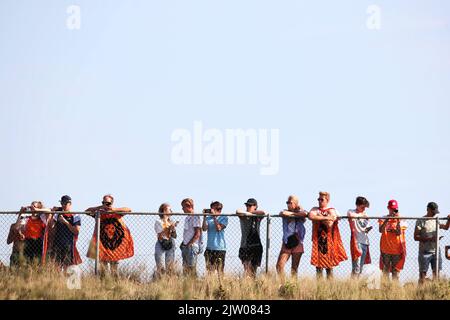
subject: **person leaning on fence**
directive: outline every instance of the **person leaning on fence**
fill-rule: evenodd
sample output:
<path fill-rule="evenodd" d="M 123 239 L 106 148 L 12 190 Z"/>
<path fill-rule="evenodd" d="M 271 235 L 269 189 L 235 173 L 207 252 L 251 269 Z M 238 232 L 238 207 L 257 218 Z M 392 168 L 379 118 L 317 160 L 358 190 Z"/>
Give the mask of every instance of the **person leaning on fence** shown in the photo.
<path fill-rule="evenodd" d="M 11 225 L 7 239 L 7 244 L 13 244 L 12 252 L 10 258 L 10 267 L 15 267 L 23 265 L 25 261 L 24 254 L 25 237 L 24 232 L 25 234 L 25 228 L 26 218 L 23 213 L 19 213 L 16 222 Z"/>
<path fill-rule="evenodd" d="M 70 213 L 72 209 L 72 200 L 69 195 L 62 196 L 60 202 L 62 207 L 53 207 L 51 211 L 55 212 L 52 219 L 49 222 L 49 230 L 52 234 L 52 238 L 50 248 L 51 246 L 51 256 L 55 263 L 65 269 L 72 265 L 78 265 L 82 263 L 82 261 L 76 245 L 81 225 L 81 219 L 80 215 Z"/>
<path fill-rule="evenodd" d="M 365 198 L 360 196 L 357 197 L 355 202 L 356 208 L 348 210 L 347 215 L 350 226 L 351 234 L 350 248 L 352 260 L 352 276 L 359 276 L 362 272 L 364 264 L 371 264 L 371 259 L 369 249 L 369 241 L 368 232 L 374 227 L 368 226 L 369 220 L 365 218 L 367 215 L 365 211 L 370 205 L 369 201 Z"/>
<path fill-rule="evenodd" d="M 308 212 L 304 210 L 299 203 L 298 197 L 294 195 L 290 195 L 286 203 L 287 205 L 287 210 L 280 211 L 280 216 L 282 217 L 283 235 L 282 244 L 276 267 L 278 273 L 284 281 L 284 267 L 289 258 L 292 257 L 291 270 L 291 275 L 296 276 L 301 257 L 304 251 L 303 245 L 303 241 L 306 233 L 304 225 L 305 219 L 308 215 Z"/>
<path fill-rule="evenodd" d="M 30 206 L 21 208 L 20 212 L 23 213 L 27 212 L 32 214 L 26 218 L 24 234 L 25 238 L 24 251 L 24 256 L 28 263 L 36 262 L 41 263 L 46 254 L 46 245 L 45 241 L 48 221 L 51 217 L 51 210 L 45 207 L 41 201 L 33 201 Z"/>
<path fill-rule="evenodd" d="M 130 232 L 123 220 L 124 215 L 132 211 L 131 209 L 126 207 L 116 208 L 113 207 L 114 201 L 114 197 L 108 194 L 103 197 L 102 206 L 92 207 L 84 211 L 91 213 L 90 216 L 95 217 L 95 213 L 100 213 L 100 238 L 99 249 L 100 273 L 102 274 L 109 264 L 112 274 L 117 275 L 118 264 L 120 260 L 131 258 L 134 254 L 134 243 Z M 96 259 L 97 234 L 97 224 L 96 226 L 89 247 L 87 256 L 92 259 Z"/>
<path fill-rule="evenodd" d="M 414 240 L 419 241 L 419 253 L 418 257 L 419 269 L 419 284 L 422 284 L 425 280 L 430 264 L 433 272 L 433 279 L 435 279 L 437 271 L 437 267 L 442 271 L 442 255 L 439 247 L 439 260 L 437 259 L 436 254 L 437 252 L 436 247 L 437 227 L 435 219 L 422 219 L 416 221 L 414 235 Z M 436 216 L 439 212 L 438 206 L 434 201 L 427 204 L 427 214 L 423 217 L 431 218 Z M 439 224 L 440 229 L 448 230 L 450 226 L 450 219 L 448 219 L 446 224 Z M 449 214 L 448 218 L 450 218 Z"/>
<path fill-rule="evenodd" d="M 207 246 L 204 254 L 207 271 L 209 272 L 217 270 L 219 272 L 223 273 L 225 263 L 226 251 L 225 230 L 228 224 L 228 216 L 221 216 L 223 206 L 219 201 L 211 202 L 210 209 L 203 210 L 203 213 L 211 213 L 212 215 L 203 217 L 202 230 L 207 232 Z"/>
<path fill-rule="evenodd" d="M 398 202 L 395 200 L 390 200 L 387 207 L 389 211 L 389 214 L 378 221 L 379 225 L 379 232 L 381 233 L 380 246 L 380 267 L 386 279 L 391 272 L 393 280 L 398 280 L 399 276 L 399 272 L 403 269 L 406 257 L 406 248 L 405 231 L 407 228 L 406 222 L 400 219 L 388 219 L 392 217 L 400 217 Z"/>
<path fill-rule="evenodd" d="M 333 268 L 339 265 L 340 262 L 348 259 L 342 242 L 338 226 L 338 214 L 337 210 L 328 206 L 330 198 L 330 194 L 327 192 L 319 192 L 318 207 L 313 207 L 309 213 L 308 217 L 313 224 L 311 264 L 316 267 L 316 275 L 318 279 L 322 278 L 323 269 L 326 269 L 327 277 L 329 280 L 333 275 Z"/>
<path fill-rule="evenodd" d="M 157 235 L 157 240 L 155 244 L 156 277 L 164 273 L 170 274 L 174 271 L 175 263 L 175 246 L 176 248 L 175 240 L 177 236 L 176 227 L 179 221 L 172 221 L 171 216 L 172 210 L 170 204 L 164 202 L 159 208 L 158 212 L 160 213 L 159 218 L 155 222 L 154 228 Z M 162 259 L 164 255 L 165 261 L 165 270 L 164 268 Z"/>
<path fill-rule="evenodd" d="M 244 267 L 245 275 L 255 277 L 257 272 L 257 268 L 260 267 L 263 253 L 263 248 L 260 237 L 260 225 L 265 213 L 264 211 L 258 210 L 258 202 L 253 198 L 249 198 L 245 204 L 247 210 L 237 210 L 236 213 L 240 218 L 241 236 L 241 242 L 239 252 L 239 257 Z"/>
<path fill-rule="evenodd" d="M 180 246 L 182 254 L 183 270 L 184 276 L 197 276 L 197 264 L 198 256 L 202 251 L 202 228 L 201 220 L 199 216 L 194 216 L 194 201 L 189 198 L 185 198 L 181 203 L 182 208 L 183 212 L 189 214 L 185 217 L 184 221 L 183 240 Z"/>

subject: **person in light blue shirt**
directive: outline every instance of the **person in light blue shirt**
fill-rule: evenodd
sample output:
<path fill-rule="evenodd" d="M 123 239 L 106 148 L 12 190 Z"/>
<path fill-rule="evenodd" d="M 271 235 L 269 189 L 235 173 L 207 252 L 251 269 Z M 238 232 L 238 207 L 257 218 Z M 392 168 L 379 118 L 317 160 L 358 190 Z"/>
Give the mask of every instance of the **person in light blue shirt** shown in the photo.
<path fill-rule="evenodd" d="M 216 271 L 223 273 L 224 269 L 226 252 L 225 229 L 228 223 L 228 217 L 220 215 L 222 211 L 223 206 L 219 201 L 211 202 L 210 209 L 203 210 L 203 213 L 211 213 L 212 215 L 208 216 L 204 216 L 202 226 L 203 231 L 207 231 L 207 246 L 204 254 L 206 265 L 208 272 Z"/>

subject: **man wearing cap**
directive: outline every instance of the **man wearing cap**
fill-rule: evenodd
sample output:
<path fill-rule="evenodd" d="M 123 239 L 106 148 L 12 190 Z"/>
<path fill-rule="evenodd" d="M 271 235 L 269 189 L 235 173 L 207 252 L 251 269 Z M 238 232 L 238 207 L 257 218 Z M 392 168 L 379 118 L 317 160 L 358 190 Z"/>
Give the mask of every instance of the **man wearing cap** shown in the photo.
<path fill-rule="evenodd" d="M 380 256 L 380 269 L 382 270 L 385 277 L 389 277 L 389 273 L 392 273 L 392 279 L 398 281 L 399 273 L 403 268 L 406 257 L 406 252 L 405 231 L 407 228 L 407 224 L 402 220 L 398 219 L 399 215 L 398 204 L 397 200 L 390 200 L 387 207 L 389 214 L 378 221 L 379 225 L 379 232 L 381 233 L 380 246 L 381 255 Z"/>
<path fill-rule="evenodd" d="M 54 207 L 51 211 L 56 212 L 49 224 L 49 227 L 53 235 L 51 243 L 51 256 L 57 264 L 63 268 L 67 268 L 68 266 L 80 264 L 82 262 L 80 256 L 76 247 L 76 243 L 81 225 L 81 217 L 77 214 L 71 214 L 70 212 L 72 208 L 72 200 L 69 195 L 62 196 L 60 202 L 62 207 Z"/>
<path fill-rule="evenodd" d="M 430 264 L 433 272 L 433 279 L 436 277 L 437 265 L 440 271 L 442 268 L 442 256 L 439 248 L 439 261 L 436 256 L 437 251 L 436 248 L 436 235 L 437 237 L 436 223 L 436 219 L 422 219 L 416 221 L 414 235 L 414 239 L 419 242 L 419 253 L 418 257 L 419 267 L 419 284 L 422 284 L 425 280 L 426 275 Z M 434 202 L 429 202 L 427 206 L 427 214 L 423 217 L 432 218 L 439 214 L 438 205 Z M 440 229 L 448 230 L 450 226 L 450 218 L 446 224 L 440 224 Z"/>
<path fill-rule="evenodd" d="M 260 237 L 260 227 L 261 221 L 266 212 L 259 210 L 257 210 L 258 206 L 257 200 L 253 198 L 249 198 L 245 204 L 247 210 L 237 210 L 236 213 L 240 218 L 241 234 L 241 242 L 239 252 L 239 257 L 244 267 L 245 274 L 252 277 L 256 277 L 257 269 L 261 264 L 263 252 L 263 249 Z"/>

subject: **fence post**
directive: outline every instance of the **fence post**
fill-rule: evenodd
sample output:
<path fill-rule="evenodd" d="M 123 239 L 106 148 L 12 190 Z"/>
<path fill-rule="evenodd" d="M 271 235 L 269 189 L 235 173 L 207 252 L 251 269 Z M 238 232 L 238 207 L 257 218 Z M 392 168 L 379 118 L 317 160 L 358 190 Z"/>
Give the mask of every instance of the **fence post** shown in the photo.
<path fill-rule="evenodd" d="M 440 252 L 439 243 L 439 233 L 440 227 L 439 218 L 440 217 L 436 216 L 436 264 L 435 268 L 436 272 L 436 280 L 439 280 L 439 272 L 440 274 L 439 265 Z"/>
<path fill-rule="evenodd" d="M 266 231 L 266 254 L 265 269 L 266 274 L 268 273 L 269 269 L 269 259 L 270 241 L 270 228 L 271 220 L 270 215 L 267 216 Z"/>
<path fill-rule="evenodd" d="M 95 267 L 95 275 L 98 275 L 99 263 L 99 251 L 100 233 L 100 212 L 96 212 L 95 220 L 96 224 L 95 223 L 96 231 L 96 248 Z"/>

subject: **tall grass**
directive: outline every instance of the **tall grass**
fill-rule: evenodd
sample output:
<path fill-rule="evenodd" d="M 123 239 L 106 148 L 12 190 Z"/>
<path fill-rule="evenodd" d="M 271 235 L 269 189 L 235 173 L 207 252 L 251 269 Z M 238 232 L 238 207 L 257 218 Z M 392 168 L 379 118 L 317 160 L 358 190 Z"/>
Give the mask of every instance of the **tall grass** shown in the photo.
<path fill-rule="evenodd" d="M 81 289 L 69 289 L 67 285 L 68 275 L 58 271 L 49 266 L 44 268 L 34 267 L 26 267 L 14 270 L 4 268 L 0 270 L 0 299 L 104 299 L 108 300 L 145 299 L 185 299 L 189 300 L 198 299 L 206 300 L 231 299 L 239 300 L 244 299 L 253 300 L 270 299 L 320 300 L 361 299 L 367 300 L 378 299 L 395 299 L 446 300 L 450 299 L 450 281 L 429 282 L 421 286 L 412 283 L 402 286 L 395 283 L 382 283 L 381 288 L 377 290 L 369 289 L 365 282 L 361 280 L 322 280 L 318 281 L 314 278 L 307 278 L 289 279 L 282 285 L 274 273 L 260 275 L 256 279 L 224 275 L 220 280 L 216 274 L 198 278 L 186 278 L 180 275 L 164 276 L 147 281 L 143 281 L 139 270 L 114 276 L 109 275 L 98 277 L 92 274 L 84 274 L 81 280 Z"/>

